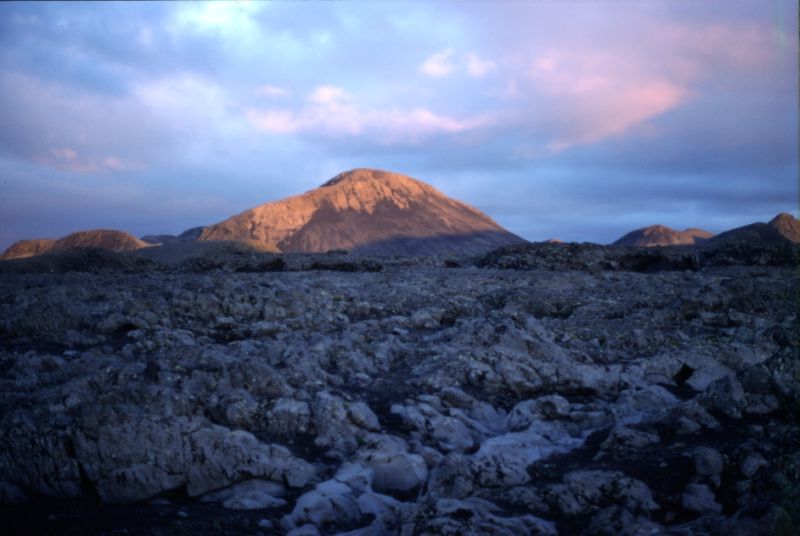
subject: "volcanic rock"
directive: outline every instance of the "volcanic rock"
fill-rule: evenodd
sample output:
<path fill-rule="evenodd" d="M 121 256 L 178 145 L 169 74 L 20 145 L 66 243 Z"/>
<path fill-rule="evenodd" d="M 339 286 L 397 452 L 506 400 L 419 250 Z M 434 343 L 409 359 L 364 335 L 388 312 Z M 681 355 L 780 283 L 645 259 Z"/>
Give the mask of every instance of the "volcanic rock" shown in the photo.
<path fill-rule="evenodd" d="M 5 532 L 103 534 L 129 532 L 344 534 L 548 534 L 727 533 L 732 526 L 757 527 L 768 514 L 790 533 L 798 526 L 798 453 L 800 449 L 800 361 L 797 356 L 796 270 L 790 265 L 736 265 L 748 244 L 717 266 L 697 250 L 696 269 L 681 269 L 682 248 L 619 248 L 564 244 L 511 247 L 448 267 L 442 258 L 353 257 L 349 254 L 278 254 L 228 247 L 160 266 L 141 258 L 150 248 L 135 254 L 80 249 L 0 262 L 0 268 L 67 258 L 106 269 L 0 272 L 0 500 Z M 642 259 L 660 259 L 662 270 L 642 269 Z M 318 268 L 351 262 L 353 271 Z M 109 269 L 118 259 L 132 264 Z"/>

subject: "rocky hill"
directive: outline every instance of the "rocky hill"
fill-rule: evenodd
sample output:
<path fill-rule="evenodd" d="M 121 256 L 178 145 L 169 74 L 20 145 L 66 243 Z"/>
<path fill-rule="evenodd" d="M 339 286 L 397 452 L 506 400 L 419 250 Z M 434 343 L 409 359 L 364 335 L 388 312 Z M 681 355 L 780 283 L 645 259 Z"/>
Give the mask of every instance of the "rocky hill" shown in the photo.
<path fill-rule="evenodd" d="M 691 228 L 681 231 L 674 230 L 666 226 L 660 225 L 653 225 L 630 232 L 611 244 L 617 246 L 637 246 L 646 247 L 676 245 L 691 245 L 701 243 L 713 236 L 713 233 L 701 229 Z"/>
<path fill-rule="evenodd" d="M 735 228 L 717 235 L 705 244 L 712 247 L 726 244 L 755 243 L 777 245 L 795 243 L 800 242 L 800 221 L 786 213 L 781 213 L 767 223 L 759 222 Z"/>
<path fill-rule="evenodd" d="M 521 238 L 507 231 L 486 215 L 474 208 L 446 196 L 427 184 L 403 175 L 377 170 L 357 169 L 340 174 L 316 189 L 304 194 L 261 205 L 205 229 L 200 236 L 199 240 L 253 240 L 285 252 L 323 252 L 340 249 L 375 254 L 404 255 L 435 254 L 478 254 L 501 246 L 523 242 Z"/>
<path fill-rule="evenodd" d="M 122 231 L 112 230 L 91 230 L 72 233 L 54 242 L 50 250 L 53 251 L 61 251 L 76 248 L 94 248 L 107 250 L 116 252 L 131 251 L 150 246 L 146 242 L 142 241 L 127 233 Z"/>
<path fill-rule="evenodd" d="M 30 257 L 42 254 L 50 249 L 56 240 L 46 239 L 31 239 L 17 241 L 4 251 L 0 256 L 0 260 L 17 259 Z"/>
<path fill-rule="evenodd" d="M 773 228 L 780 234 L 792 242 L 796 243 L 800 243 L 800 220 L 787 213 L 780 213 L 767 224 L 768 225 Z"/>

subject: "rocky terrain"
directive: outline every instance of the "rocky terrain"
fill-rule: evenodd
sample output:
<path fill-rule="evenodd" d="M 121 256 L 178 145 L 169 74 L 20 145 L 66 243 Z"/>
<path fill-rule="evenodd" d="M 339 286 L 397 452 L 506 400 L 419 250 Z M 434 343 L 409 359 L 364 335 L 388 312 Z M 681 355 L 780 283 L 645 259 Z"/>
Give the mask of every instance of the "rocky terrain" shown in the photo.
<path fill-rule="evenodd" d="M 699 229 L 693 228 L 689 228 L 683 231 L 677 231 L 662 225 L 653 225 L 629 232 L 611 245 L 620 246 L 639 246 L 644 247 L 678 245 L 690 245 L 699 244 L 712 237 L 713 233 Z"/>
<path fill-rule="evenodd" d="M 504 229 L 477 209 L 450 198 L 425 183 L 400 174 L 380 170 L 356 169 L 338 175 L 318 188 L 304 194 L 261 205 L 214 225 L 205 227 L 198 240 L 251 240 L 281 252 L 324 252 L 340 249 L 368 254 L 394 255 L 447 254 L 475 255 L 497 247 L 526 241 Z"/>
<path fill-rule="evenodd" d="M 0 505 L 5 533 L 72 534 L 607 534 L 795 534 L 800 526 L 800 381 L 796 248 L 730 246 L 712 251 L 675 248 L 614 248 L 570 243 L 510 246 L 478 257 L 369 257 L 346 254 L 274 254 L 236 246 L 171 255 L 169 262 L 139 254 L 79 249 L 0 263 Z"/>

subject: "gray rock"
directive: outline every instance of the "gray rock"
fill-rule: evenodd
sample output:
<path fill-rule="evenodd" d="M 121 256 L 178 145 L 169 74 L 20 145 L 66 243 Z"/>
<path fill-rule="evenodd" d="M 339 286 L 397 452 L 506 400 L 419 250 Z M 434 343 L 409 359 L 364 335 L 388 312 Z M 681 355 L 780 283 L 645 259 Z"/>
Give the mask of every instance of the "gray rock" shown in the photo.
<path fill-rule="evenodd" d="M 277 400 L 272 408 L 267 414 L 267 426 L 271 434 L 281 435 L 285 435 L 305 434 L 309 432 L 311 421 L 311 410 L 307 402 L 286 398 L 282 398 Z"/>
<path fill-rule="evenodd" d="M 770 465 L 759 453 L 750 453 L 742 461 L 740 468 L 742 474 L 745 478 L 749 479 L 756 475 L 760 468 Z"/>
<path fill-rule="evenodd" d="M 463 422 L 452 417 L 440 416 L 435 418 L 431 421 L 432 435 L 437 442 L 441 450 L 446 452 L 455 450 L 462 452 L 471 449 L 475 443 L 471 435 L 469 430 Z"/>
<path fill-rule="evenodd" d="M 329 447 L 339 456 L 346 456 L 356 450 L 357 442 L 354 426 L 349 422 L 347 405 L 341 398 L 326 392 L 319 392 L 316 396 L 312 407 L 314 424 L 317 434 L 315 445 L 322 447 Z"/>
<path fill-rule="evenodd" d="M 368 445 L 362 448 L 356 453 L 354 458 L 357 462 L 373 471 L 373 486 L 375 490 L 390 495 L 394 493 L 406 493 L 422 485 L 428 479 L 428 471 L 425 462 L 421 456 L 408 453 L 406 444 L 398 438 L 387 436 L 373 436 Z"/>
<path fill-rule="evenodd" d="M 601 445 L 602 449 L 619 452 L 634 451 L 650 445 L 659 443 L 660 440 L 658 435 L 629 428 L 622 425 L 617 425 L 610 431 L 608 436 Z"/>
<path fill-rule="evenodd" d="M 312 524 L 306 524 L 304 525 L 290 530 L 285 534 L 288 536 L 320 536 L 320 531 Z"/>
<path fill-rule="evenodd" d="M 698 475 L 705 476 L 713 476 L 718 475 L 723 471 L 724 465 L 724 461 L 722 456 L 717 450 L 706 447 L 699 447 L 694 449 L 693 454 L 695 465 L 695 470 Z"/>
<path fill-rule="evenodd" d="M 600 511 L 592 517 L 588 527 L 583 534 L 594 536 L 633 536 L 656 535 L 668 534 L 664 527 L 643 516 L 636 516 L 624 508 L 617 506 L 611 506 Z"/>
<path fill-rule="evenodd" d="M 282 506 L 287 502 L 281 498 L 285 495 L 285 489 L 283 485 L 275 482 L 256 479 L 252 479 L 235 484 L 227 488 L 205 494 L 198 499 L 203 502 L 221 502 L 225 508 L 241 510 L 261 509 Z"/>
<path fill-rule="evenodd" d="M 566 452 L 582 445 L 583 439 L 571 437 L 564 427 L 557 423 L 543 421 L 533 424 L 527 431 L 511 433 L 491 438 L 484 442 L 472 457 L 472 465 L 482 486 L 511 486 L 525 484 L 531 480 L 527 470 L 529 466 L 556 453 Z"/>
<path fill-rule="evenodd" d="M 380 424 L 378 418 L 365 402 L 356 402 L 350 404 L 347 411 L 350 419 L 355 425 L 370 431 L 380 431 Z"/>
<path fill-rule="evenodd" d="M 291 513 L 283 517 L 280 524 L 287 532 L 309 524 L 319 528 L 329 524 L 336 524 L 347 525 L 355 523 L 360 517 L 360 511 L 353 490 L 344 483 L 334 480 L 329 480 L 319 484 L 312 490 L 299 497 Z"/>
<path fill-rule="evenodd" d="M 262 444 L 252 434 L 242 431 L 232 431 L 219 426 L 209 426 L 197 419 L 174 418 L 167 420 L 141 419 L 109 425 L 93 430 L 93 435 L 79 431 L 75 444 L 77 458 L 102 499 L 111 502 L 131 502 L 143 500 L 185 485 L 189 496 L 198 496 L 245 479 L 263 477 L 295 487 L 303 487 L 316 473 L 310 464 L 291 456 L 288 450 L 279 446 Z"/>
<path fill-rule="evenodd" d="M 711 513 L 721 513 L 722 507 L 716 501 L 715 495 L 707 485 L 701 484 L 688 484 L 681 496 L 681 500 L 683 508 L 702 514 Z"/>
<path fill-rule="evenodd" d="M 619 472 L 587 470 L 570 472 L 565 476 L 561 484 L 552 485 L 546 488 L 541 499 L 552 511 L 568 515 L 581 515 L 596 512 L 603 508 L 612 504 L 618 504 L 633 513 L 654 511 L 659 508 L 646 484 L 638 480 L 630 478 Z"/>
<path fill-rule="evenodd" d="M 17 486 L 11 483 L 3 481 L 0 481 L 0 504 L 23 504 L 29 501 L 28 496 Z"/>

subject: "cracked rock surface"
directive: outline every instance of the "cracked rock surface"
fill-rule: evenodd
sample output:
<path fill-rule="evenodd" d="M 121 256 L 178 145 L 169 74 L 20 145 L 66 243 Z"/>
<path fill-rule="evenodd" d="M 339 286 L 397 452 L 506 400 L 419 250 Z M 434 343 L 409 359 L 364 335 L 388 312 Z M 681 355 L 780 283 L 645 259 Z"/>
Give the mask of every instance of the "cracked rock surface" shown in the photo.
<path fill-rule="evenodd" d="M 265 534 L 707 534 L 738 530 L 737 534 L 791 534 L 800 528 L 800 364 L 798 360 L 797 271 L 786 266 L 717 266 L 641 273 L 617 267 L 526 265 L 510 252 L 490 261 L 287 257 L 279 263 L 247 260 L 184 263 L 170 267 L 123 263 L 104 270 L 0 274 L 0 511 L 13 531 L 74 534 L 260 533 Z"/>

